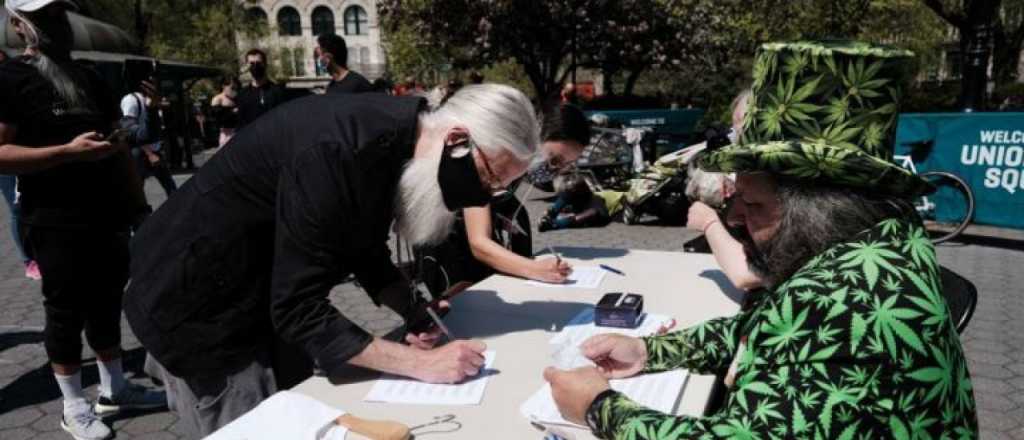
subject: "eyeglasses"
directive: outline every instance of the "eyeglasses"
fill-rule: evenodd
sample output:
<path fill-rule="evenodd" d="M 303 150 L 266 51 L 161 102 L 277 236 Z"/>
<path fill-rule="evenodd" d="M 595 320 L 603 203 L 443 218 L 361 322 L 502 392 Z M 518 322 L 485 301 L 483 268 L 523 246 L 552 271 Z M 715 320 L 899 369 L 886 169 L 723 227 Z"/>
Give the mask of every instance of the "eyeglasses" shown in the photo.
<path fill-rule="evenodd" d="M 480 175 L 482 182 L 487 188 L 491 192 L 492 196 L 499 196 L 508 192 L 507 186 L 502 183 L 500 179 L 491 166 L 489 158 L 477 144 L 468 136 L 449 145 L 449 147 L 456 148 L 461 147 L 466 148 L 471 152 L 476 151 L 479 155 L 483 164 L 484 173 Z"/>

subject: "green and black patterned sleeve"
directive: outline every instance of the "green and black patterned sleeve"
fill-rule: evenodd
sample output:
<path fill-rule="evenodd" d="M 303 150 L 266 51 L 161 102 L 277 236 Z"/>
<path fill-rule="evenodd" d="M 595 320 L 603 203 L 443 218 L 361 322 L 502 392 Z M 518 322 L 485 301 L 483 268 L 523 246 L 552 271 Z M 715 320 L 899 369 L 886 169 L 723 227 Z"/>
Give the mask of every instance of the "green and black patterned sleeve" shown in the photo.
<path fill-rule="evenodd" d="M 644 372 L 651 373 L 683 368 L 703 374 L 715 374 L 726 370 L 734 357 L 737 345 L 737 328 L 746 318 L 746 313 L 735 316 L 714 319 L 680 331 L 664 335 L 643 338 L 648 353 L 648 357 Z"/>

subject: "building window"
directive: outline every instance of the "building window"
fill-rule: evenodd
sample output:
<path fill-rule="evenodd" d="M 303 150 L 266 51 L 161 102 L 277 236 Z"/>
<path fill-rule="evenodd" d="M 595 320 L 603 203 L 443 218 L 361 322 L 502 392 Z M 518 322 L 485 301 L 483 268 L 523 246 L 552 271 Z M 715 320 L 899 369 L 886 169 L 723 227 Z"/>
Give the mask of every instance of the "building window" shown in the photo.
<path fill-rule="evenodd" d="M 322 34 L 335 34 L 335 24 L 333 12 L 326 6 L 320 6 L 315 8 L 312 14 L 312 30 L 315 37 Z"/>
<path fill-rule="evenodd" d="M 292 7 L 283 7 L 278 13 L 277 19 L 280 36 L 301 36 L 301 25 L 300 16 L 297 10 Z"/>
<path fill-rule="evenodd" d="M 278 58 L 280 65 L 281 69 L 281 73 L 284 77 L 289 78 L 295 76 L 295 72 L 294 65 L 292 61 L 292 52 L 290 48 L 284 47 L 280 47 L 279 52 Z"/>
<path fill-rule="evenodd" d="M 268 16 L 264 10 L 258 7 L 253 7 L 246 10 L 246 18 L 249 22 L 260 26 L 264 26 L 268 24 Z"/>
<path fill-rule="evenodd" d="M 344 11 L 345 29 L 345 35 L 365 35 L 368 30 L 368 21 L 366 12 L 361 6 L 350 6 Z"/>
<path fill-rule="evenodd" d="M 295 76 L 300 77 L 306 76 L 306 62 L 305 49 L 301 47 L 293 48 L 292 54 L 294 62 L 294 72 Z"/>

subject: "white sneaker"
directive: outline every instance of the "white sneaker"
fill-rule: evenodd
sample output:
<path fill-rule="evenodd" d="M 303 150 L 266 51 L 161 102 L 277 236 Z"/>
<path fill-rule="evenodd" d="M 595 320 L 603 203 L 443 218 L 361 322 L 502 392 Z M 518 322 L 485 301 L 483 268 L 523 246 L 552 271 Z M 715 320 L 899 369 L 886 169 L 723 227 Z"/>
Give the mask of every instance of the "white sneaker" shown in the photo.
<path fill-rule="evenodd" d="M 118 412 L 125 409 L 152 409 L 165 407 L 167 404 L 166 392 L 150 389 L 140 385 L 128 382 L 122 390 L 115 395 L 109 398 L 101 395 L 97 400 L 94 409 L 95 413 L 99 415 L 106 415 Z"/>
<path fill-rule="evenodd" d="M 63 414 L 61 422 L 62 429 L 67 432 L 76 440 L 103 440 L 109 438 L 112 434 L 110 428 L 106 426 L 87 404 L 82 409 L 75 414 Z"/>

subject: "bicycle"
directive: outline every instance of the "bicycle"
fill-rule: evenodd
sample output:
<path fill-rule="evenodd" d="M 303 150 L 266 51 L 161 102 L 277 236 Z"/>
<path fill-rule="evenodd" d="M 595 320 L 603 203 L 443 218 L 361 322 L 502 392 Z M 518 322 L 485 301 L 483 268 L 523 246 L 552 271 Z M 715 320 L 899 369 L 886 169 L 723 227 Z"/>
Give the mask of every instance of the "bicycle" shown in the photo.
<path fill-rule="evenodd" d="M 930 196 L 920 196 L 914 203 L 915 208 L 923 220 L 932 242 L 936 244 L 950 240 L 961 234 L 972 221 L 975 210 L 975 198 L 972 190 L 965 180 L 952 173 L 941 171 L 934 171 L 918 173 L 911 155 L 894 155 L 894 161 L 902 167 L 916 174 L 932 183 L 938 190 Z"/>

